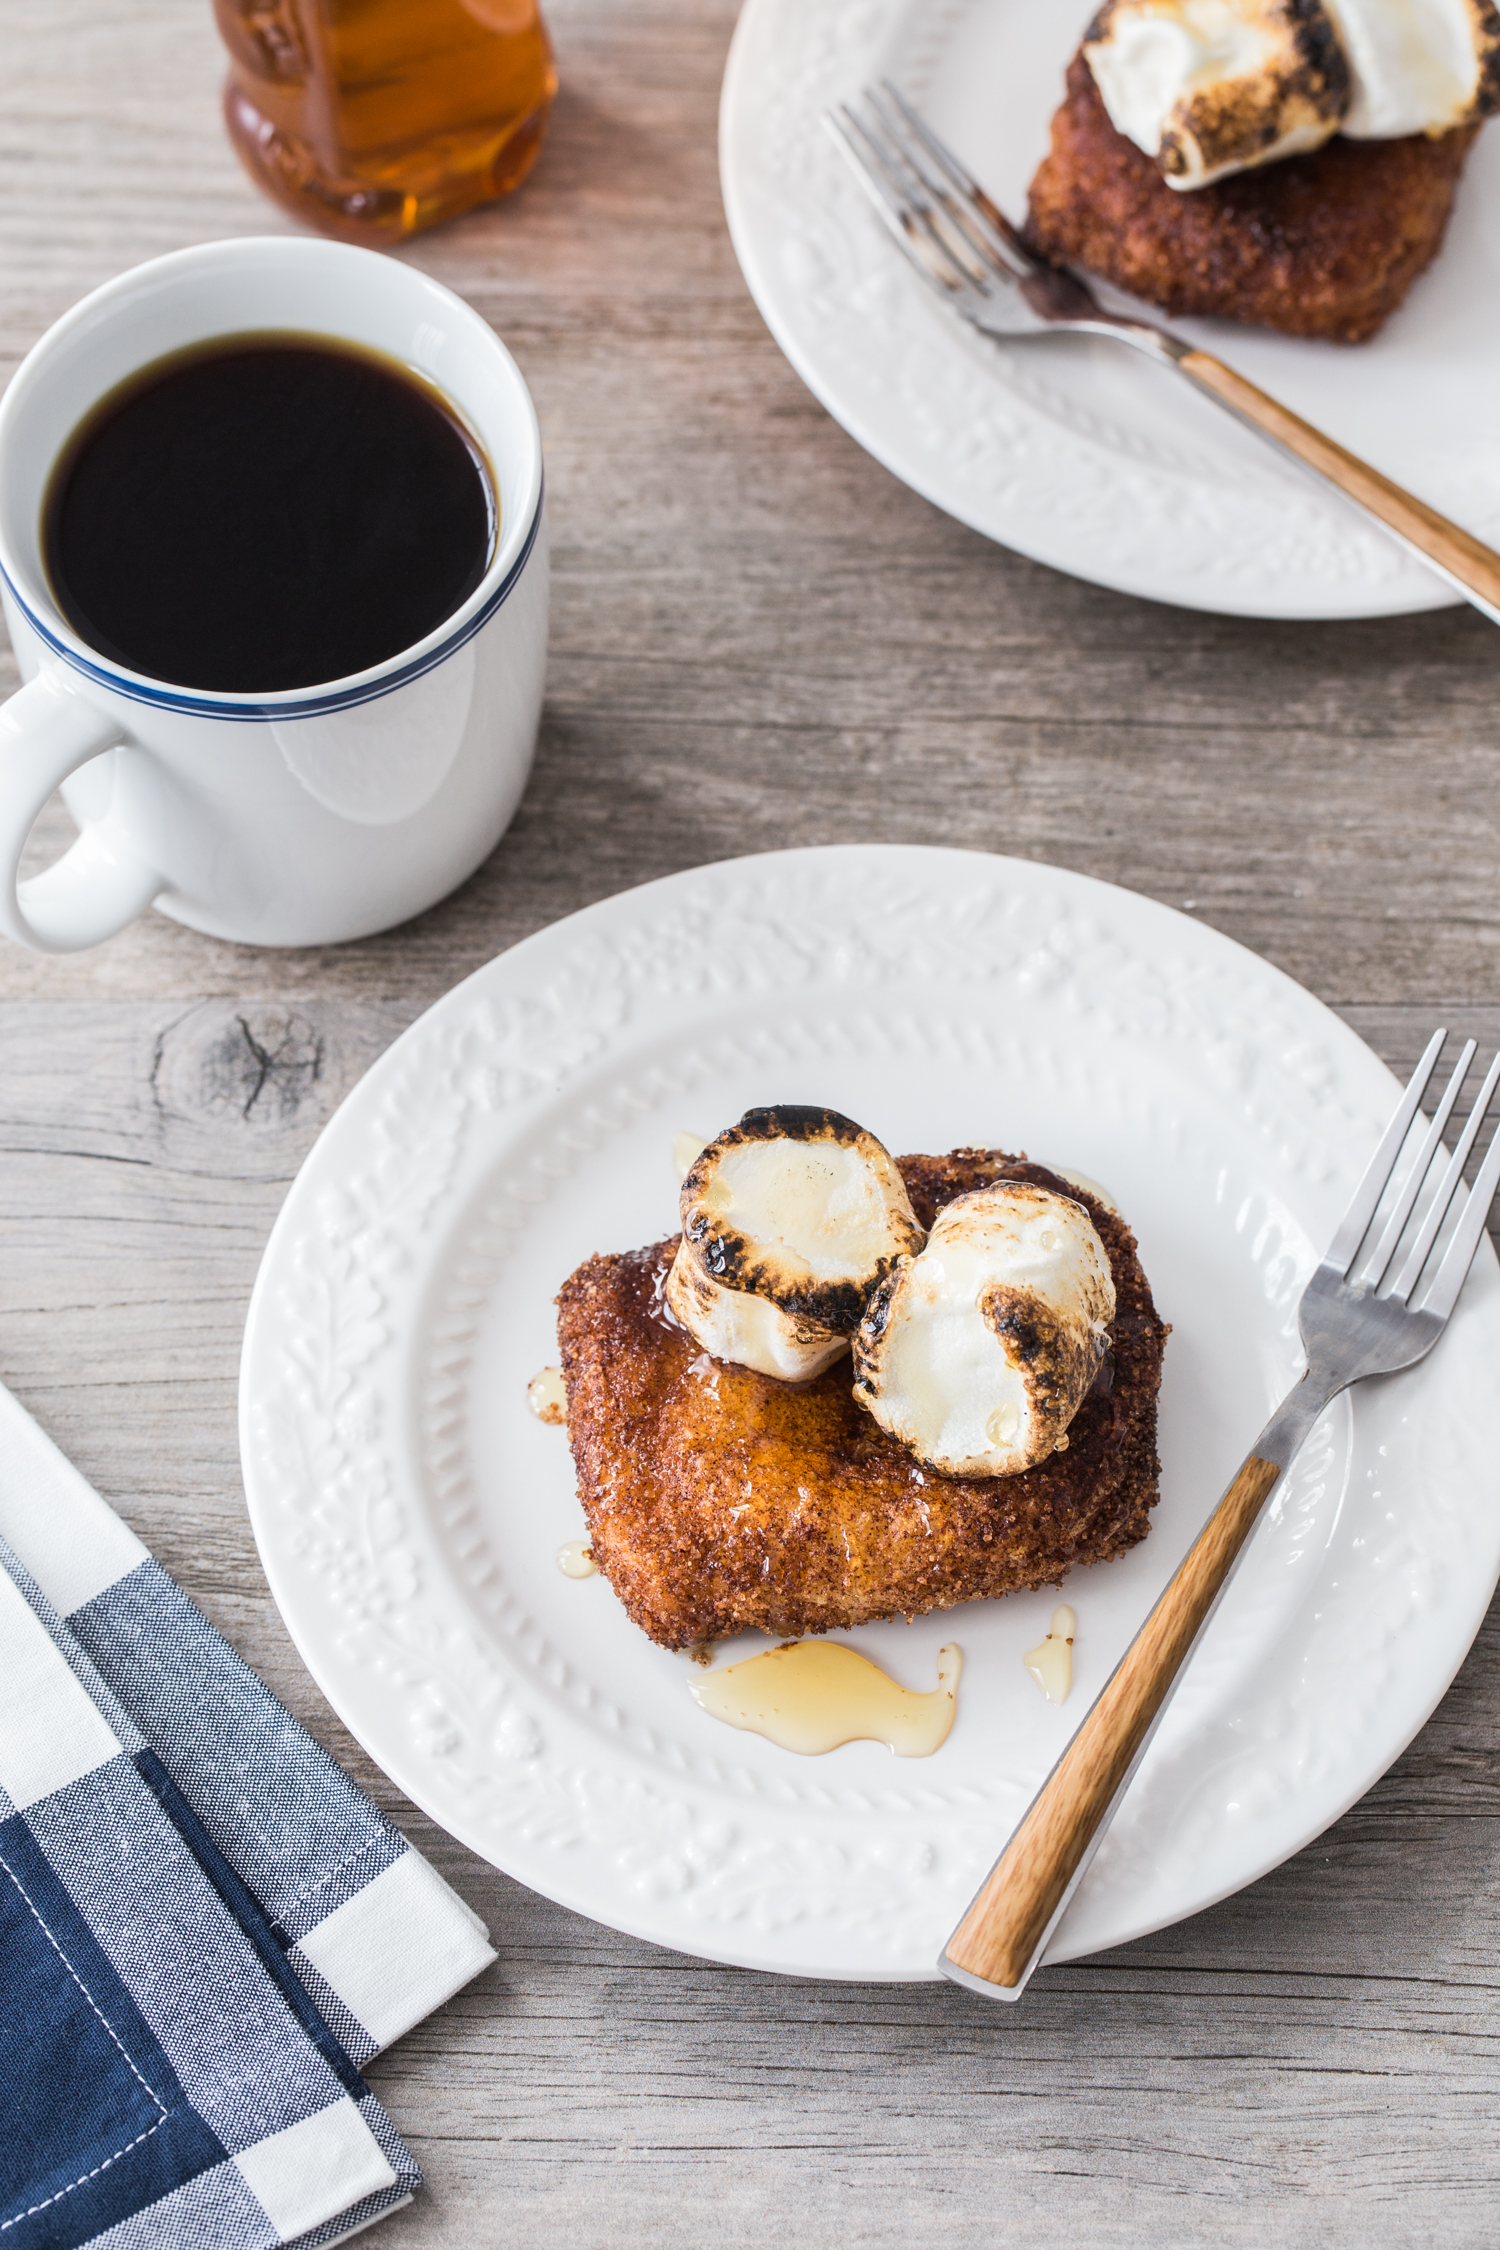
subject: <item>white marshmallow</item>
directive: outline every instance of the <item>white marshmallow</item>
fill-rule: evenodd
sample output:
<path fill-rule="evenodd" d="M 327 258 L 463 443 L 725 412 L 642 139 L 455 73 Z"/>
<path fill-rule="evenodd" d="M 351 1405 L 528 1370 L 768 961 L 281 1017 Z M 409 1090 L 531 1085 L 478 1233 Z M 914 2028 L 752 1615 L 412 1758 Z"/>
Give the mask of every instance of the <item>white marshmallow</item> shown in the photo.
<path fill-rule="evenodd" d="M 876 1138 L 837 1112 L 797 1106 L 755 1110 L 702 1149 L 685 1176 L 681 1193 L 683 1236 L 667 1282 L 667 1301 L 676 1318 L 709 1352 L 784 1379 L 810 1379 L 844 1350 L 873 1289 L 900 1256 L 920 1248 L 923 1239 L 898 1168 Z"/>
<path fill-rule="evenodd" d="M 1491 0 L 1106 0 L 1084 40 L 1084 52 L 1114 127 L 1152 156 L 1173 188 L 1186 189 L 1319 146 L 1336 130 L 1359 140 L 1438 134 L 1472 123 L 1500 108 L 1500 17 Z"/>
<path fill-rule="evenodd" d="M 954 1476 L 1016 1475 L 1057 1451 L 1103 1360 L 1115 1307 L 1114 1281 L 1103 1246 L 1083 1206 L 1025 1182 L 1008 1181 L 958 1197 L 940 1211 L 922 1253 L 902 1260 L 875 1294 L 855 1340 L 855 1395 L 879 1424 L 929 1466 Z"/>
<path fill-rule="evenodd" d="M 1336 131 L 1349 99 L 1349 73 L 1332 24 L 1318 0 L 1107 0 L 1084 39 L 1083 51 L 1113 125 L 1157 162 L 1170 186 L 1184 190 L 1200 187 L 1228 174 L 1318 147 Z"/>
<path fill-rule="evenodd" d="M 725 1287 L 704 1272 L 685 1237 L 680 1243 L 667 1280 L 666 1297 L 673 1315 L 706 1351 L 716 1357 L 786 1381 L 808 1382 L 850 1349 L 849 1336 L 789 1312 L 766 1297 Z"/>
<path fill-rule="evenodd" d="M 1486 0 L 1324 0 L 1349 62 L 1353 83 L 1352 99 L 1340 130 L 1353 139 L 1377 139 L 1439 133 L 1470 123 L 1500 106 L 1500 18 Z"/>

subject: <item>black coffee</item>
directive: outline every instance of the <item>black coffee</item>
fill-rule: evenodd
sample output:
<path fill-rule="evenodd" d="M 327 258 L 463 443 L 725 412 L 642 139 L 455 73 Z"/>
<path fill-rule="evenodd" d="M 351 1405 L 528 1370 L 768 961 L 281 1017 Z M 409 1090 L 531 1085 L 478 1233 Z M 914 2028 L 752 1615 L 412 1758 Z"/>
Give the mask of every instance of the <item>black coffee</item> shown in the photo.
<path fill-rule="evenodd" d="M 73 436 L 54 472 L 45 507 L 45 552 L 53 593 L 75 631 L 100 653 L 134 671 L 186 687 L 229 692 L 284 691 L 331 681 L 381 663 L 425 637 L 468 597 L 488 568 L 497 527 L 491 483 L 473 443 L 437 395 L 396 365 L 352 348 L 280 336 L 241 336 L 160 361 L 108 396 Z"/>

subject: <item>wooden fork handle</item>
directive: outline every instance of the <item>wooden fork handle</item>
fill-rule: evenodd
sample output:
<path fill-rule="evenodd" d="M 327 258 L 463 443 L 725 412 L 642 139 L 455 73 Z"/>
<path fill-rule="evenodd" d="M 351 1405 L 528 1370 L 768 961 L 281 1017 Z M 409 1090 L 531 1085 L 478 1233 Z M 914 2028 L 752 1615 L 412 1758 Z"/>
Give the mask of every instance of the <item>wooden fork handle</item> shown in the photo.
<path fill-rule="evenodd" d="M 1175 359 L 1181 372 L 1360 506 L 1421 556 L 1493 620 L 1500 623 L 1500 554 L 1391 481 L 1212 355 L 1190 349 Z"/>
<path fill-rule="evenodd" d="M 1093 1841 L 1149 1738 L 1154 1724 L 1282 1469 L 1254 1454 L 1246 1460 L 972 1903 L 945 1950 L 943 1963 L 1006 1994 L 1020 1987 Z"/>

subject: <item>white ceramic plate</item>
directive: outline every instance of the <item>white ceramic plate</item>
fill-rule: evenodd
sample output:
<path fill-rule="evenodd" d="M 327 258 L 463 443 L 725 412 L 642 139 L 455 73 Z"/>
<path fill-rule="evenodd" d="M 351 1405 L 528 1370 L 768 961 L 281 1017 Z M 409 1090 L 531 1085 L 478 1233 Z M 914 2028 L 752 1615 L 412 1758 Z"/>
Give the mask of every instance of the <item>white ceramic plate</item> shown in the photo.
<path fill-rule="evenodd" d="M 977 336 L 935 299 L 894 248 L 820 124 L 822 110 L 885 73 L 902 86 L 1013 216 L 1018 219 L 1093 0 L 745 0 L 726 74 L 721 115 L 721 174 L 731 233 L 749 286 L 778 343 L 821 402 L 865 448 L 918 492 L 991 538 L 1087 580 L 1194 608 L 1288 618 L 1369 616 L 1447 605 L 1454 595 L 1384 535 L 1182 384 L 1117 346 L 1070 337 L 1008 347 Z M 1363 348 L 1294 341 L 1214 322 L 1175 325 L 1488 542 L 1500 543 L 1500 129 L 1491 128 L 1473 151 L 1443 252 L 1381 335 Z"/>
<path fill-rule="evenodd" d="M 1145 899 L 1056 870 L 990 856 L 911 848 L 833 848 L 756 857 L 674 877 L 590 908 L 506 953 L 441 1000 L 369 1071 L 310 1153 L 268 1243 L 243 1345 L 242 1446 L 251 1514 L 269 1580 L 303 1658 L 339 1714 L 402 1789 L 469 1846 L 535 1888 L 595 1918 L 681 1950 L 760 1968 L 837 1977 L 925 1979 L 955 1917 L 1297 1368 L 1293 1306 L 1397 1091 L 1369 1049 L 1301 988 L 1224 938 Z M 553 1294 L 585 1255 L 658 1239 L 675 1227 L 674 1131 L 710 1132 L 770 1100 L 831 1103 L 870 1125 L 898 1152 L 992 1142 L 1066 1163 L 1108 1184 L 1133 1222 L 1170 1338 L 1162 1403 L 1163 1494 L 1151 1536 L 1127 1557 L 1069 1580 L 1078 1621 L 1074 1696 L 1062 1710 L 1045 1704 L 1022 1667 L 1056 1600 L 1049 1592 L 859 1631 L 854 1640 L 911 1686 L 932 1686 L 940 1642 L 956 1637 L 967 1660 L 953 1735 L 930 1761 L 898 1761 L 872 1743 L 806 1761 L 708 1718 L 690 1699 L 688 1661 L 655 1648 L 629 1623 L 603 1578 L 564 1579 L 554 1554 L 583 1528 L 564 1434 L 528 1415 L 527 1379 L 556 1358 Z M 1089 1952 L 1186 1915 L 1249 1881 L 1307 1842 L 1374 1781 L 1433 1709 L 1477 1630 L 1500 1567 L 1499 1275 L 1487 1249 L 1450 1333 L 1424 1368 L 1331 1409 L 1255 1544 L 1060 1934 L 1053 1959 Z"/>

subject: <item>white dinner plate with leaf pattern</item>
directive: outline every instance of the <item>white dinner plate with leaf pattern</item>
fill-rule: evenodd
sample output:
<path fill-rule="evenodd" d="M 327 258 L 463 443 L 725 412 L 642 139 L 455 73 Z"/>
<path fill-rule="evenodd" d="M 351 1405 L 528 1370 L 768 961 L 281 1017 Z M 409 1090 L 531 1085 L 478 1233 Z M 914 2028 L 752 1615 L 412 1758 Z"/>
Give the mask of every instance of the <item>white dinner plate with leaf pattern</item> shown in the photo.
<path fill-rule="evenodd" d="M 1365 519 L 1181 384 L 1117 345 L 1071 337 L 1005 346 L 972 333 L 905 265 L 819 121 L 826 106 L 889 74 L 1017 220 L 1093 0 L 745 0 L 725 77 L 720 122 L 721 178 L 731 233 L 748 284 L 779 345 L 824 406 L 878 460 L 941 508 L 1000 542 L 1086 580 L 1189 607 L 1265 617 L 1342 618 L 1443 607 L 1458 597 Z M 1288 339 L 1219 322 L 1174 325 L 1486 541 L 1500 545 L 1500 424 L 1493 413 L 1500 355 L 1500 125 L 1475 145 L 1441 255 L 1379 337 L 1361 348 Z"/>
<path fill-rule="evenodd" d="M 938 849 L 851 847 L 768 854 L 669 878 L 582 911 L 502 955 L 439 1001 L 369 1070 L 310 1152 L 269 1241 L 247 1322 L 242 1371 L 242 1447 L 250 1511 L 272 1589 L 311 1673 L 348 1726 L 406 1793 L 476 1852 L 571 1908 L 669 1947 L 762 1969 L 861 1979 L 929 1978 L 949 1927 L 1297 1368 L 1294 1303 L 1398 1091 L 1389 1073 L 1351 1031 L 1288 978 L 1212 931 L 1136 895 L 1037 864 Z M 675 1231 L 674 1133 L 708 1134 L 766 1101 L 830 1103 L 902 1152 L 998 1143 L 1102 1180 L 1132 1222 L 1170 1336 L 1161 1406 L 1162 1495 L 1150 1536 L 1124 1559 L 1074 1574 L 1076 1686 L 1066 1707 L 1044 1703 L 1021 1660 L 1047 1629 L 1050 1591 L 859 1630 L 852 1640 L 912 1688 L 933 1686 L 939 1645 L 956 1638 L 966 1659 L 954 1732 L 935 1757 L 900 1761 L 872 1742 L 805 1759 L 712 1720 L 690 1697 L 691 1666 L 638 1633 L 602 1578 L 567 1579 L 554 1558 L 583 1529 L 565 1436 L 527 1412 L 527 1381 L 557 1357 L 553 1296 L 580 1260 Z M 1421 1369 L 1336 1403 L 1314 1435 L 1245 1562 L 1064 1925 L 1051 1957 L 1076 1957 L 1177 1919 L 1242 1886 L 1306 1843 L 1372 1784 L 1424 1721 L 1458 1669 L 1499 1573 L 1500 1272 L 1485 1248 L 1448 1335 Z"/>

